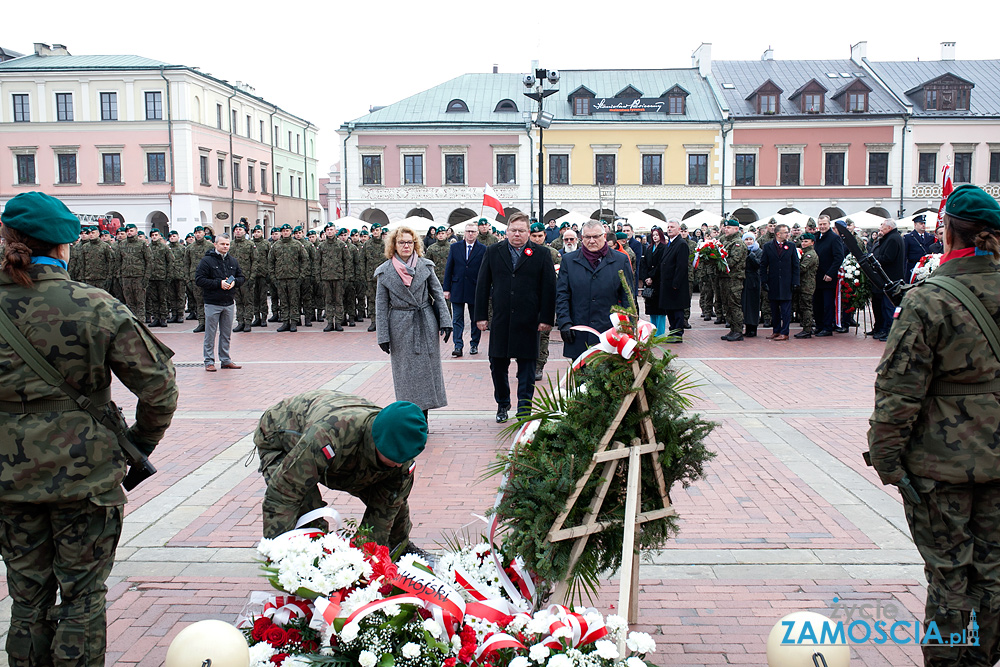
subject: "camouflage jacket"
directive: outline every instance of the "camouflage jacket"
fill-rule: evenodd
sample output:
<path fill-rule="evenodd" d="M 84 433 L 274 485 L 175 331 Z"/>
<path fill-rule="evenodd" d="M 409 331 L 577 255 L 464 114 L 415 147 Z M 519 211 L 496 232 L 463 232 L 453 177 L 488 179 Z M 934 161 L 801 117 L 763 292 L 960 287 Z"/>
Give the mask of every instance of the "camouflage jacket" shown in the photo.
<path fill-rule="evenodd" d="M 304 272 L 303 279 L 307 278 L 311 280 L 318 278 L 319 268 L 319 256 L 314 243 L 307 240 L 303 242 L 305 248 L 308 256 L 308 271 Z"/>
<path fill-rule="evenodd" d="M 484 234 L 481 233 L 477 236 L 477 240 L 485 246 L 489 246 L 498 243 L 498 237 L 490 232 L 488 232 Z"/>
<path fill-rule="evenodd" d="M 385 261 L 384 252 L 385 247 L 383 238 L 371 238 L 363 245 L 363 251 L 365 255 L 365 279 L 370 282 L 374 282 L 374 272 L 381 263 Z"/>
<path fill-rule="evenodd" d="M 0 305 L 11 317 L 17 327 L 67 381 L 86 396 L 110 386 L 113 372 L 138 398 L 134 424 L 130 429 L 130 439 L 146 451 L 152 450 L 164 435 L 175 410 L 178 395 L 171 350 L 158 341 L 123 305 L 104 291 L 68 279 L 68 273 L 61 268 L 40 264 L 29 269 L 35 283 L 31 289 L 18 286 L 0 272 Z M 93 498 L 98 505 L 120 504 L 126 499 L 120 485 L 125 473 L 125 461 L 114 434 L 81 409 L 55 413 L 3 414 L 0 424 L 0 501 L 43 503 Z M 45 383 L 7 344 L 0 344 L 0 401 L 68 400 L 60 390 Z"/>
<path fill-rule="evenodd" d="M 748 253 L 748 249 L 742 240 L 741 236 L 738 232 L 723 238 L 723 247 L 729 255 L 726 258 L 729 268 L 729 273 L 719 272 L 720 278 L 725 278 L 741 280 L 745 279 L 745 269 Z"/>
<path fill-rule="evenodd" d="M 371 524 L 375 541 L 387 545 L 391 529 L 398 517 L 408 523 L 408 497 L 413 481 L 410 462 L 391 468 L 384 466 L 378 459 L 371 431 L 372 423 L 381 408 L 360 397 L 333 391 L 313 390 L 284 400 L 265 411 L 254 434 L 262 471 L 269 480 L 262 505 L 264 537 L 272 538 L 294 528 L 304 501 L 320 484 L 331 489 L 344 491 L 362 499 L 368 508 L 365 521 Z"/>
<path fill-rule="evenodd" d="M 562 250 L 564 243 L 562 237 L 563 236 L 559 236 L 550 243 L 550 247 L 556 249 L 557 251 Z"/>
<path fill-rule="evenodd" d="M 435 266 L 435 272 L 438 278 L 439 282 L 443 284 L 446 264 L 451 245 L 447 240 L 436 242 L 426 250 L 425 257 L 433 262 Z"/>
<path fill-rule="evenodd" d="M 799 262 L 800 270 L 800 283 L 799 287 L 801 292 L 807 294 L 811 294 L 815 292 L 816 288 L 816 271 L 819 260 L 814 248 L 811 247 L 803 251 Z"/>
<path fill-rule="evenodd" d="M 951 483 L 984 483 L 1000 481 L 1000 406 L 997 393 L 977 393 L 969 395 L 934 395 L 935 382 L 974 384 L 1000 380 L 1000 364 L 970 311 L 953 296 L 935 285 L 919 284 L 905 294 L 877 370 L 875 404 L 867 437 L 872 461 L 883 483 L 896 483 L 907 470 L 911 475 Z M 934 276 L 949 276 L 964 284 L 981 302 L 991 317 L 1000 324 L 1000 265 L 989 256 L 953 258 L 935 270 Z"/>
<path fill-rule="evenodd" d="M 168 279 L 176 279 L 187 280 L 186 254 L 184 245 L 179 242 L 167 243 L 171 256 Z"/>
<path fill-rule="evenodd" d="M 165 280 L 169 278 L 171 264 L 173 260 L 173 256 L 166 243 L 162 241 L 151 242 L 149 246 L 152 261 L 151 263 L 150 280 Z"/>
<path fill-rule="evenodd" d="M 319 276 L 320 280 L 343 280 L 346 274 L 345 270 L 351 259 L 349 251 L 343 241 L 335 237 L 331 239 L 327 239 L 319 245 L 320 267 Z"/>
<path fill-rule="evenodd" d="M 356 270 L 355 263 L 355 255 L 351 249 L 352 244 L 348 241 L 344 242 L 346 250 L 345 254 L 344 273 L 344 280 L 354 280 Z"/>
<path fill-rule="evenodd" d="M 365 282 L 365 277 L 364 273 L 365 269 L 365 262 L 360 249 L 354 242 L 348 240 L 347 245 L 352 257 L 353 269 L 350 279 L 356 282 Z"/>
<path fill-rule="evenodd" d="M 253 264 L 255 252 L 255 244 L 250 240 L 245 237 L 242 239 L 233 239 L 231 244 L 230 253 L 236 260 L 245 277 L 250 277 L 253 270 Z"/>
<path fill-rule="evenodd" d="M 80 274 L 83 281 L 92 283 L 106 281 L 112 277 L 115 264 L 114 252 L 109 244 L 98 239 L 89 241 L 80 248 L 81 258 Z"/>
<path fill-rule="evenodd" d="M 267 240 L 262 239 L 260 242 L 255 242 L 255 246 L 250 274 L 248 276 L 252 279 L 268 278 L 269 274 L 268 259 L 270 244 Z"/>
<path fill-rule="evenodd" d="M 185 246 L 185 258 L 187 273 L 187 278 L 190 282 L 194 282 L 198 265 L 207 252 L 213 248 L 213 244 L 208 241 L 204 238 L 200 240 Z"/>
<path fill-rule="evenodd" d="M 304 275 L 309 262 L 309 258 L 305 248 L 296 239 L 283 237 L 272 245 L 268 258 L 269 276 L 275 280 L 298 279 Z"/>
<path fill-rule="evenodd" d="M 70 245 L 70 255 L 67 268 L 70 278 L 77 281 L 83 280 L 81 271 L 82 267 L 81 259 L 82 249 L 85 244 L 89 243 L 89 239 L 79 240 Z"/>
<path fill-rule="evenodd" d="M 150 248 L 136 236 L 128 239 L 120 245 L 120 277 L 130 279 L 141 279 L 148 282 L 151 277 L 152 267 L 152 254 Z"/>

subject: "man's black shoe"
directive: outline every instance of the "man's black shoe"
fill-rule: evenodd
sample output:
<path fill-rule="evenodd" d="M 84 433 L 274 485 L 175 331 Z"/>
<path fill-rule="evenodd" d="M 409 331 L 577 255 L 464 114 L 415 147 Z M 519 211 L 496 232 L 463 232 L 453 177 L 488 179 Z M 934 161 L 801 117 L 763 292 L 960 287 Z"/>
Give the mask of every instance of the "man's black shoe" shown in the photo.
<path fill-rule="evenodd" d="M 812 336 L 812 332 L 807 331 L 803 331 L 793 335 L 795 336 L 793 337 L 800 339 L 804 339 L 811 338 Z"/>
<path fill-rule="evenodd" d="M 372 320 L 372 321 L 368 328 L 367 329 L 368 332 L 372 332 L 376 331 L 376 324 L 374 320 Z"/>
<path fill-rule="evenodd" d="M 463 352 L 461 348 L 455 348 L 452 353 L 452 357 L 457 357 L 455 358 L 461 357 L 463 356 Z"/>
<path fill-rule="evenodd" d="M 191 332 L 196 333 L 201 333 L 205 331 L 205 326 L 204 324 L 200 324 Z"/>
<path fill-rule="evenodd" d="M 292 322 L 289 330 L 291 332 L 297 332 L 297 326 L 295 322 Z"/>
<path fill-rule="evenodd" d="M 277 322 L 279 321 L 279 317 L 277 313 L 273 313 L 267 320 L 269 322 Z"/>
<path fill-rule="evenodd" d="M 331 321 L 327 323 L 323 330 L 325 332 L 330 332 L 335 330 L 335 325 L 333 321 L 331 319 Z"/>
<path fill-rule="evenodd" d="M 879 335 L 874 337 L 874 339 L 883 342 L 887 342 L 888 333 L 883 333 Z"/>
<path fill-rule="evenodd" d="M 251 323 L 251 326 L 261 326 L 260 321 L 260 317 L 256 316 Z"/>
<path fill-rule="evenodd" d="M 850 329 L 849 328 L 848 326 L 843 326 L 839 327 L 835 327 L 834 332 L 839 333 L 848 333 Z"/>
<path fill-rule="evenodd" d="M 240 332 L 244 331 L 245 326 L 244 323 L 240 323 L 235 327 L 233 328 L 233 332 Z"/>
<path fill-rule="evenodd" d="M 686 329 L 691 329 L 692 327 L 692 325 L 687 321 L 685 321 L 683 325 L 683 328 Z"/>
<path fill-rule="evenodd" d="M 188 320 L 197 320 L 197 316 L 195 313 L 191 313 L 187 315 L 185 319 Z"/>
<path fill-rule="evenodd" d="M 829 330 L 821 330 L 814 335 L 817 337 L 825 337 L 832 336 L 833 332 Z"/>
<path fill-rule="evenodd" d="M 496 423 L 504 423 L 508 421 L 508 407 L 498 407 L 496 415 Z"/>
<path fill-rule="evenodd" d="M 735 332 L 730 333 L 722 339 L 730 342 L 743 341 L 745 337 L 741 333 Z"/>
<path fill-rule="evenodd" d="M 479 351 L 478 350 L 478 346 L 476 345 L 470 345 L 470 355 L 477 355 Z"/>
<path fill-rule="evenodd" d="M 772 322 L 769 320 L 762 320 L 759 326 L 762 328 L 767 328 L 772 327 Z"/>
<path fill-rule="evenodd" d="M 285 322 L 275 331 L 280 332 L 284 332 L 292 330 L 292 328 L 289 322 Z"/>
<path fill-rule="evenodd" d="M 875 336 L 879 334 L 880 332 L 874 329 L 868 331 L 864 332 L 865 337 L 866 336 Z"/>

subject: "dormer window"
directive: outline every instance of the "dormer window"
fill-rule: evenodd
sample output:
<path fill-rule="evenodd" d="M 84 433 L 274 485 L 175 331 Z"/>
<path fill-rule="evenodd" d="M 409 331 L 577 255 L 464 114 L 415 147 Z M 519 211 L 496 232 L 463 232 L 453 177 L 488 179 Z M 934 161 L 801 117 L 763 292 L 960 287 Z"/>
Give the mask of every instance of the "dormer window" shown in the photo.
<path fill-rule="evenodd" d="M 630 85 L 625 88 L 617 93 L 614 97 L 624 99 L 637 99 L 641 98 L 641 91 Z"/>
<path fill-rule="evenodd" d="M 848 93 L 848 98 L 847 111 L 854 113 L 862 113 L 868 111 L 868 91 L 862 92 L 852 92 Z"/>
<path fill-rule="evenodd" d="M 818 93 L 807 93 L 802 96 L 802 111 L 806 113 L 819 113 L 822 111 L 823 101 L 823 96 Z"/>
<path fill-rule="evenodd" d="M 762 94 L 758 96 L 758 113 L 763 114 L 775 114 L 778 109 L 777 95 L 771 94 Z"/>
<path fill-rule="evenodd" d="M 686 98 L 690 93 L 677 84 L 660 96 L 667 99 L 667 106 L 666 110 L 668 114 L 675 115 L 684 115 L 686 112 Z"/>
<path fill-rule="evenodd" d="M 817 114 L 822 113 L 825 109 L 825 95 L 829 90 L 816 79 L 811 79 L 803 85 L 788 97 L 789 101 L 795 102 L 798 97 L 797 102 L 801 113 L 812 114 Z"/>
<path fill-rule="evenodd" d="M 499 101 L 494 111 L 497 112 L 517 112 L 518 110 L 517 106 L 511 99 L 507 99 Z"/>
<path fill-rule="evenodd" d="M 869 110 L 869 95 L 872 90 L 865 82 L 859 79 L 855 79 L 850 83 L 839 89 L 833 96 L 834 101 L 838 99 L 848 113 L 867 113 Z"/>
<path fill-rule="evenodd" d="M 923 105 L 925 110 L 946 111 L 968 111 L 970 107 L 971 89 L 975 86 L 972 82 L 948 73 L 931 80 L 907 92 L 907 96 L 912 96 L 919 100 L 919 93 L 923 92 Z"/>
<path fill-rule="evenodd" d="M 780 110 L 780 95 L 784 91 L 770 80 L 767 80 L 756 90 L 747 97 L 747 101 L 754 100 L 756 110 L 756 114 L 769 115 L 777 114 Z"/>
<path fill-rule="evenodd" d="M 469 112 L 469 109 L 467 105 L 463 100 L 459 99 L 453 99 L 448 103 L 446 111 L 449 112 Z"/>
<path fill-rule="evenodd" d="M 574 116 L 588 116 L 592 114 L 591 103 L 595 97 L 595 93 L 584 86 L 580 86 L 570 94 L 568 98 L 572 108 Z"/>

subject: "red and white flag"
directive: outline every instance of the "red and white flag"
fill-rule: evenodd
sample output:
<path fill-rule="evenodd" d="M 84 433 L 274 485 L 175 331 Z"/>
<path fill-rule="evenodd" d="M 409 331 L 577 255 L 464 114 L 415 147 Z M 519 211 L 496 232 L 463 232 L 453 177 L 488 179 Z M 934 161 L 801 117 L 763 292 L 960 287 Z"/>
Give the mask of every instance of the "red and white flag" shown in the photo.
<path fill-rule="evenodd" d="M 497 211 L 499 215 L 503 216 L 505 215 L 503 207 L 498 197 L 493 189 L 487 184 L 484 186 L 483 207 L 489 207 Z"/>
<path fill-rule="evenodd" d="M 941 227 L 943 224 L 943 216 L 947 199 L 954 189 L 952 178 L 952 166 L 946 163 L 942 168 L 943 174 L 942 197 L 939 208 L 937 223 L 937 227 Z"/>

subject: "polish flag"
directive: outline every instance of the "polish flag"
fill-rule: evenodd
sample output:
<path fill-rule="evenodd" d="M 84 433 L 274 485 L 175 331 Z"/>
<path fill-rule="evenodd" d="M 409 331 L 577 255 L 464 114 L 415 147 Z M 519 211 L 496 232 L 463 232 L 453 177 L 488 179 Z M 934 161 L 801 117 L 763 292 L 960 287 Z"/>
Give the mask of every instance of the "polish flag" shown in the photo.
<path fill-rule="evenodd" d="M 498 197 L 493 189 L 487 184 L 484 186 L 483 207 L 489 207 L 497 211 L 499 215 L 504 216 L 504 209 Z"/>
<path fill-rule="evenodd" d="M 952 179 L 952 170 L 951 165 L 946 164 L 942 167 L 943 175 L 942 197 L 939 208 L 937 223 L 937 227 L 941 227 L 943 224 L 943 216 L 947 199 L 954 189 Z"/>

